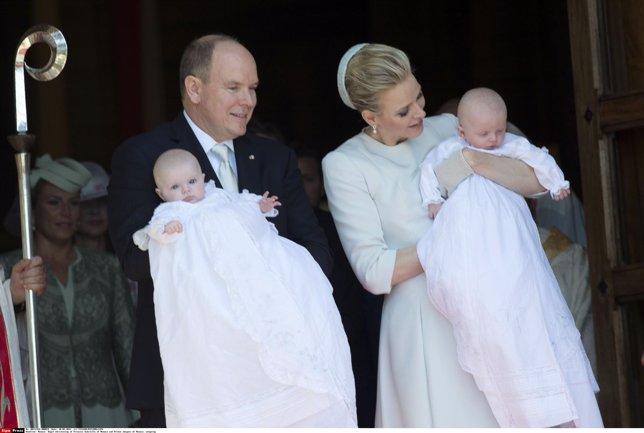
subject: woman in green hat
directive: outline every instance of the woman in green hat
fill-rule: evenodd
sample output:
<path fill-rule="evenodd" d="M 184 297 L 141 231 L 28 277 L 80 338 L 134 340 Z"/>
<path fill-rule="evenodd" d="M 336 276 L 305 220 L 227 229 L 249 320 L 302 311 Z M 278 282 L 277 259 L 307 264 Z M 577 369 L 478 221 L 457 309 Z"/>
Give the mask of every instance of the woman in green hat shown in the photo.
<path fill-rule="evenodd" d="M 47 154 L 37 160 L 31 175 L 33 218 L 32 224 L 35 255 L 42 257 L 47 275 L 47 289 L 37 300 L 37 315 L 40 389 L 43 427 L 128 427 L 133 421 L 132 414 L 124 408 L 123 385 L 127 383 L 134 326 L 133 308 L 126 280 L 115 257 L 106 253 L 75 247 L 73 237 L 79 225 L 80 213 L 80 190 L 91 179 L 91 173 L 77 161 L 67 158 L 54 160 Z M 7 269 L 22 258 L 21 250 L 17 250 L 0 256 L 0 263 Z"/>

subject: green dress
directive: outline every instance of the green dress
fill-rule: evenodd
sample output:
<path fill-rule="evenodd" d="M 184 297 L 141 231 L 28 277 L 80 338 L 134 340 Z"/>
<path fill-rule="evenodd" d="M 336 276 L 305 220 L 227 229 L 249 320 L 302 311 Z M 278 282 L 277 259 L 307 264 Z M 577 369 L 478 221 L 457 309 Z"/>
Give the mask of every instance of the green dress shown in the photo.
<path fill-rule="evenodd" d="M 63 286 L 46 265 L 47 287 L 44 293 L 37 298 L 37 316 L 40 388 L 43 427 L 126 427 L 134 421 L 133 414 L 124 407 L 124 388 L 127 383 L 135 323 L 133 307 L 127 281 L 115 256 L 108 253 L 79 248 L 75 248 L 77 260 L 69 266 L 67 286 Z M 0 264 L 8 269 L 22 257 L 19 250 L 0 256 Z"/>

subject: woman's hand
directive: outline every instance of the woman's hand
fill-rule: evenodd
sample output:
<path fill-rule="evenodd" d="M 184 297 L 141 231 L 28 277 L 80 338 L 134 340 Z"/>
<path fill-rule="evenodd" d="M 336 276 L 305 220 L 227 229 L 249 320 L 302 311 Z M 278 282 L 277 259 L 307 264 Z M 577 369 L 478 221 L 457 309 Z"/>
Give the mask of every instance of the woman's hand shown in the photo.
<path fill-rule="evenodd" d="M 24 303 L 26 297 L 25 290 L 33 290 L 38 296 L 44 292 L 46 285 L 46 275 L 43 266 L 42 257 L 35 256 L 31 259 L 23 259 L 18 262 L 12 267 L 10 279 L 10 288 L 13 305 Z"/>
<path fill-rule="evenodd" d="M 396 255 L 394 269 L 392 277 L 391 285 L 394 286 L 400 283 L 416 276 L 424 272 L 417 255 L 416 246 L 404 248 L 396 250 Z"/>
<path fill-rule="evenodd" d="M 438 213 L 442 206 L 442 203 L 432 203 L 428 205 L 428 211 L 430 219 L 435 219 Z"/>

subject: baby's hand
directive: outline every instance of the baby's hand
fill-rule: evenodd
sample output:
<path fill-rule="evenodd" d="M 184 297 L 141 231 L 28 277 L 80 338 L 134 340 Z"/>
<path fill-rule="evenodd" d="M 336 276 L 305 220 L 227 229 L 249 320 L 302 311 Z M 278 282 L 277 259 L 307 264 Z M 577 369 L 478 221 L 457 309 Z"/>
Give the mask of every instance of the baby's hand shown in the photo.
<path fill-rule="evenodd" d="M 182 224 L 178 221 L 174 220 L 164 225 L 164 233 L 166 234 L 181 233 L 183 230 Z"/>
<path fill-rule="evenodd" d="M 556 201 L 562 200 L 570 195 L 570 189 L 561 189 L 558 193 L 553 196 L 553 199 Z"/>
<path fill-rule="evenodd" d="M 281 204 L 278 200 L 278 196 L 268 196 L 269 192 L 267 190 L 261 198 L 259 203 L 260 209 L 262 213 L 266 213 L 278 206 L 281 206 Z"/>
<path fill-rule="evenodd" d="M 435 219 L 439 211 L 442 206 L 442 203 L 433 203 L 428 205 L 428 207 L 429 215 L 430 219 Z"/>

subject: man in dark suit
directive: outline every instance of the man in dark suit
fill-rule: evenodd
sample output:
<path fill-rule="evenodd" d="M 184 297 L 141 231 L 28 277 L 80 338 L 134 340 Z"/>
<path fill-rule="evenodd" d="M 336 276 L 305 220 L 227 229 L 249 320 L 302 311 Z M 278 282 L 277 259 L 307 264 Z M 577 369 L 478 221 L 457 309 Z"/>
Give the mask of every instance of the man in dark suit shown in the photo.
<path fill-rule="evenodd" d="M 280 234 L 304 246 L 312 255 L 327 275 L 331 272 L 332 262 L 327 240 L 314 215 L 303 188 L 294 151 L 278 142 L 245 133 L 255 107 L 258 78 L 255 61 L 251 53 L 234 39 L 225 35 L 208 35 L 191 42 L 182 55 L 180 69 L 181 93 L 184 110 L 176 119 L 149 132 L 129 139 L 119 146 L 113 155 L 108 196 L 110 233 L 115 250 L 127 276 L 138 283 L 137 321 L 130 375 L 127 392 L 127 407 L 141 411 L 141 427 L 165 427 L 163 395 L 163 373 L 157 337 L 153 301 L 153 288 L 147 252 L 140 251 L 133 243 L 132 234 L 147 224 L 160 201 L 154 190 L 153 166 L 160 153 L 172 148 L 186 149 L 196 156 L 208 180 L 213 180 L 220 188 L 222 184 L 216 173 L 228 162 L 237 179 L 237 191 L 245 189 L 257 194 L 267 191 L 277 196 L 282 204 L 279 215 L 272 220 Z M 226 146 L 227 157 L 213 151 L 217 146 Z"/>

